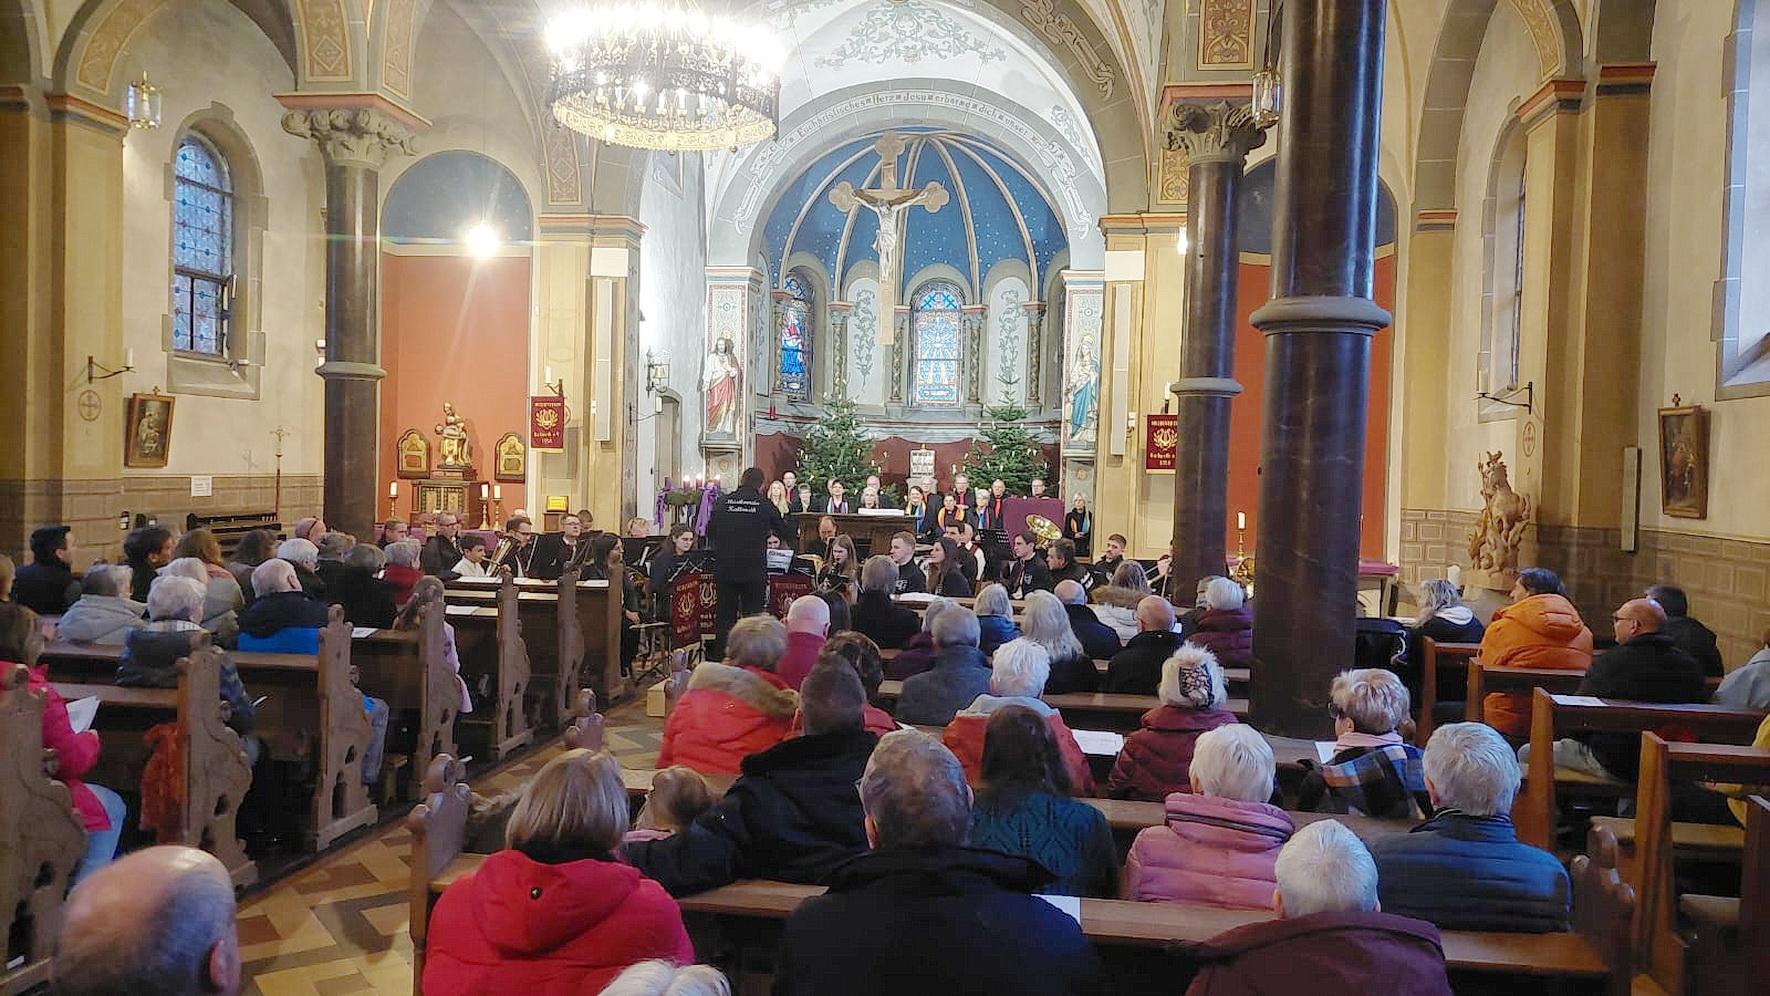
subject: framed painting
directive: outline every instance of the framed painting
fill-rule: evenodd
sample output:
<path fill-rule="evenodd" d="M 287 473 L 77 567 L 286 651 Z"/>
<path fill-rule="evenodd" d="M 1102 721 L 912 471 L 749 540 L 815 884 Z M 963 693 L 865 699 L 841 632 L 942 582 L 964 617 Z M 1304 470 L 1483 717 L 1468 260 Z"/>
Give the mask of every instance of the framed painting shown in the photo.
<path fill-rule="evenodd" d="M 518 435 L 510 431 L 497 441 L 495 448 L 495 479 L 501 482 L 521 482 L 525 480 L 526 462 L 526 447 Z"/>
<path fill-rule="evenodd" d="M 1699 405 L 1659 409 L 1661 471 L 1662 481 L 1662 512 L 1669 516 L 1700 519 L 1707 517 L 1709 474 L 1709 413 Z"/>
<path fill-rule="evenodd" d="M 133 394 L 128 399 L 126 413 L 126 429 L 124 466 L 134 468 L 165 468 L 168 463 L 170 437 L 174 413 L 175 397 L 156 394 Z"/>
<path fill-rule="evenodd" d="M 416 429 L 409 429 L 400 435 L 396 444 L 398 476 L 407 479 L 425 478 L 429 476 L 431 468 L 430 444 L 428 439 Z"/>

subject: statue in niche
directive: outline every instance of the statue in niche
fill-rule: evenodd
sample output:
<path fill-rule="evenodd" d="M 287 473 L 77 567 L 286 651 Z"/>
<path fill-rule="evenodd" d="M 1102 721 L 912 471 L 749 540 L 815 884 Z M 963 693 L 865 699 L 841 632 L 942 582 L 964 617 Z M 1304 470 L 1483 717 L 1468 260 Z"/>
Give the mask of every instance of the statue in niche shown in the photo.
<path fill-rule="evenodd" d="M 458 414 L 452 403 L 445 402 L 443 408 L 443 421 L 433 428 L 438 435 L 440 458 L 438 466 L 445 469 L 467 469 L 471 468 L 470 455 L 470 445 L 466 428 L 466 420 Z"/>
<path fill-rule="evenodd" d="M 1098 388 L 1098 365 L 1094 355 L 1092 338 L 1083 337 L 1078 341 L 1071 376 L 1072 390 L 1068 420 L 1068 438 L 1081 441 L 1095 414 Z"/>
<path fill-rule="evenodd" d="M 1512 489 L 1508 477 L 1508 469 L 1500 451 L 1489 452 L 1477 468 L 1482 480 L 1481 493 L 1485 504 L 1470 536 L 1468 550 L 1473 568 L 1489 574 L 1489 587 L 1503 583 L 1508 588 L 1518 569 L 1519 549 L 1530 512 L 1529 500 Z"/>
<path fill-rule="evenodd" d="M 733 339 L 729 331 L 721 334 L 715 348 L 707 357 L 702 386 L 706 396 L 706 429 L 708 433 L 735 437 L 737 433 L 738 407 L 741 396 L 742 369 L 736 357 Z"/>

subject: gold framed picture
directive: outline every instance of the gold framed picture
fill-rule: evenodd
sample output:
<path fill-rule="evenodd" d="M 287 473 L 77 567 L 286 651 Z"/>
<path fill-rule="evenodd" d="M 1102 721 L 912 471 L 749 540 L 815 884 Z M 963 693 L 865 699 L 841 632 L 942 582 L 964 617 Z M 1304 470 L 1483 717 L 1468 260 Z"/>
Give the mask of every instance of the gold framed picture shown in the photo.
<path fill-rule="evenodd" d="M 1659 409 L 1662 492 L 1662 512 L 1669 516 L 1700 519 L 1707 517 L 1709 473 L 1709 413 L 1699 405 Z"/>
<path fill-rule="evenodd" d="M 409 479 L 429 477 L 431 467 L 430 442 L 418 429 L 412 428 L 401 434 L 396 443 L 398 477 Z"/>
<path fill-rule="evenodd" d="M 162 468 L 167 467 L 175 401 L 174 396 L 155 394 L 132 394 L 127 401 L 124 466 L 135 468 Z"/>
<path fill-rule="evenodd" d="M 501 482 L 521 482 L 525 481 L 526 461 L 526 446 L 516 433 L 510 432 L 500 437 L 495 446 L 495 479 Z"/>

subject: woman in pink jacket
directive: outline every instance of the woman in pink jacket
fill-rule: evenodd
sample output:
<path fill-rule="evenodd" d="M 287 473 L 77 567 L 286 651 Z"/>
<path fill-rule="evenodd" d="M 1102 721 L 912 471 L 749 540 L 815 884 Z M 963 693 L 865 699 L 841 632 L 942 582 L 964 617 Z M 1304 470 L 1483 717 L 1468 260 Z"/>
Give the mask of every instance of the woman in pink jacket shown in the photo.
<path fill-rule="evenodd" d="M 1124 897 L 1132 900 L 1180 902 L 1229 908 L 1270 909 L 1276 884 L 1275 865 L 1279 851 L 1295 828 L 1289 814 L 1265 801 L 1272 795 L 1275 766 L 1272 751 L 1263 737 L 1251 727 L 1237 723 L 1210 730 L 1198 738 L 1189 773 L 1192 793 L 1173 793 L 1165 799 L 1166 823 L 1140 831 L 1127 857 L 1124 870 Z"/>

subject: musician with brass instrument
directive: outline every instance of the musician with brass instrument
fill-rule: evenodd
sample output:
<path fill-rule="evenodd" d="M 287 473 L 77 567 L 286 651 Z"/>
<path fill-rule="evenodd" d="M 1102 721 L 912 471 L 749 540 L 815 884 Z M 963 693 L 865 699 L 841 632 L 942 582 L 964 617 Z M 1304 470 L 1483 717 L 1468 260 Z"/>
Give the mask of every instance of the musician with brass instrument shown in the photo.
<path fill-rule="evenodd" d="M 518 578 L 533 577 L 532 572 L 536 558 L 536 549 L 532 520 L 526 515 L 518 514 L 509 518 L 491 559 L 493 573 L 500 575 L 508 574 Z"/>
<path fill-rule="evenodd" d="M 590 544 L 583 539 L 583 520 L 576 514 L 566 513 L 560 521 L 560 532 L 545 534 L 534 541 L 536 548 L 531 574 L 527 576 L 548 580 L 556 580 L 568 571 L 576 569 L 581 573 L 590 555 Z"/>
<path fill-rule="evenodd" d="M 1052 591 L 1054 584 L 1049 567 L 1038 555 L 1039 532 L 1041 525 L 1048 535 L 1049 542 L 1060 538 L 1060 530 L 1046 518 L 1030 514 L 1027 518 L 1029 528 L 1014 535 L 1011 541 L 1011 549 L 1014 559 L 1002 580 L 1012 599 L 1021 599 L 1034 590 Z"/>

